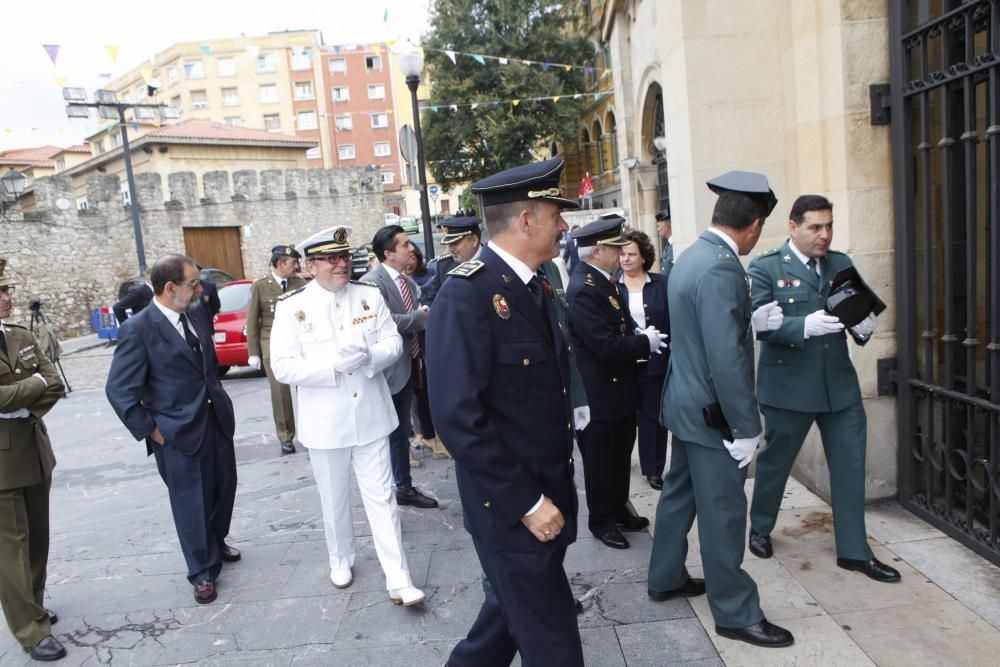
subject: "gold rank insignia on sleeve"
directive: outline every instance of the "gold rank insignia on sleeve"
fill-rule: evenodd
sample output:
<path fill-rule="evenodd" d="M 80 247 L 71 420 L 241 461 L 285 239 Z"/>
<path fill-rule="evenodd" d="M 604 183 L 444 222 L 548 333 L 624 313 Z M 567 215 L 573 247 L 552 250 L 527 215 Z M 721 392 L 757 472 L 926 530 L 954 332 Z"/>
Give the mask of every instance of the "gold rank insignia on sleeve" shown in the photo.
<path fill-rule="evenodd" d="M 585 284 L 588 286 L 595 286 L 595 285 L 592 273 L 587 273 L 586 276 L 585 280 Z"/>
<path fill-rule="evenodd" d="M 608 297 L 611 304 L 615 310 L 621 310 L 621 306 L 618 301 L 614 296 L 609 295 Z"/>
<path fill-rule="evenodd" d="M 452 275 L 462 277 L 470 277 L 486 265 L 482 260 L 474 259 L 463 263 L 448 272 L 448 275 Z"/>

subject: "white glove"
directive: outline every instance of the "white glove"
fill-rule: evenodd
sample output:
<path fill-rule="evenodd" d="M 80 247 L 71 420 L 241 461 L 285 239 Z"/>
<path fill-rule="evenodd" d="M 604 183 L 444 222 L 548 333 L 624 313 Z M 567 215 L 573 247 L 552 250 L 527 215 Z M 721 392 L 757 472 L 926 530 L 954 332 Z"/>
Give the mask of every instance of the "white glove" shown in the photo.
<path fill-rule="evenodd" d="M 755 451 L 759 442 L 759 436 L 751 438 L 738 438 L 733 441 L 723 440 L 724 445 L 732 457 L 739 462 L 739 468 L 744 468 L 751 462 Z"/>
<path fill-rule="evenodd" d="M 575 430 L 580 431 L 584 430 L 590 422 L 590 413 L 589 406 L 580 406 L 582 407 L 575 408 L 573 413 L 574 419 Z"/>
<path fill-rule="evenodd" d="M 777 301 L 772 302 L 761 306 L 754 311 L 751 317 L 751 325 L 755 333 L 778 330 L 783 322 L 783 313 Z"/>
<path fill-rule="evenodd" d="M 337 358 L 334 363 L 334 367 L 335 371 L 343 373 L 351 373 L 366 365 L 370 360 L 370 352 L 366 344 L 347 344 L 339 353 Z"/>
<path fill-rule="evenodd" d="M 868 338 L 874 333 L 878 325 L 877 317 L 871 312 L 864 320 L 850 329 L 861 338 Z"/>
<path fill-rule="evenodd" d="M 260 370 L 262 367 L 262 362 L 261 357 L 257 356 L 250 356 L 248 359 L 248 365 L 256 370 Z"/>
<path fill-rule="evenodd" d="M 843 330 L 844 326 L 842 322 L 837 317 L 830 315 L 824 310 L 820 309 L 813 313 L 806 316 L 804 323 L 804 337 L 807 338 L 826 335 L 836 333 Z"/>
<path fill-rule="evenodd" d="M 645 329 L 635 328 L 635 335 L 645 335 L 648 339 L 651 354 L 660 354 L 662 349 L 666 349 L 669 345 L 664 341 L 668 338 L 667 334 L 660 333 L 654 326 L 650 325 Z"/>
<path fill-rule="evenodd" d="M 34 377 L 40 379 L 43 383 L 43 384 L 47 389 L 48 385 L 48 384 L 44 377 L 41 374 L 37 372 L 30 377 Z"/>

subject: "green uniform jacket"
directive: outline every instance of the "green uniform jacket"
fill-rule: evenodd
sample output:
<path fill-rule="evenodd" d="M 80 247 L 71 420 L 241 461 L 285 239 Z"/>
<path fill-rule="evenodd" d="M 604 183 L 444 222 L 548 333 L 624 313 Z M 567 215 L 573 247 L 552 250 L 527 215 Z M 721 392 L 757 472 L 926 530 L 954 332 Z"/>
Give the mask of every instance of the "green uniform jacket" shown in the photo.
<path fill-rule="evenodd" d="M 761 434 L 761 422 L 754 392 L 753 339 L 750 326 L 751 315 L 749 281 L 740 261 L 723 240 L 708 230 L 675 261 L 668 284 L 671 324 L 671 357 L 661 403 L 661 422 L 678 438 L 687 442 L 720 449 L 725 448 L 719 430 L 706 426 L 703 416 L 703 407 L 718 402 L 735 438 L 750 438 Z"/>
<path fill-rule="evenodd" d="M 755 257 L 748 267 L 751 280 L 753 309 L 777 300 L 784 314 L 783 324 L 778 330 L 757 334 L 761 344 L 757 390 L 758 399 L 761 404 L 791 410 L 806 412 L 836 412 L 862 399 L 857 376 L 848 354 L 847 335 L 844 331 L 808 339 L 804 338 L 804 322 L 807 315 L 824 308 L 831 280 L 837 272 L 852 265 L 851 259 L 841 252 L 830 251 L 819 264 L 822 275 L 818 276 L 801 262 L 785 241 L 784 245 Z"/>
<path fill-rule="evenodd" d="M 50 477 L 56 462 L 42 417 L 64 394 L 63 384 L 54 366 L 43 354 L 35 338 L 26 328 L 16 325 L 5 325 L 7 354 L 0 353 L 0 412 L 7 413 L 26 408 L 30 413 L 29 418 L 0 419 L 0 491 L 35 485 Z M 38 373 L 48 382 L 47 386 L 31 375 Z"/>
<path fill-rule="evenodd" d="M 545 275 L 555 292 L 555 298 L 556 314 L 564 337 L 568 342 L 570 338 L 568 320 L 568 303 L 566 299 L 565 289 L 558 267 L 551 261 L 546 261 L 540 268 L 541 272 Z M 572 345 L 567 343 L 570 371 L 570 392 L 571 402 L 574 409 L 589 405 L 582 380 L 576 364 L 576 360 Z"/>
<path fill-rule="evenodd" d="M 247 335 L 249 355 L 269 358 L 269 341 L 271 329 L 274 319 L 275 305 L 278 298 L 282 293 L 280 284 L 276 281 L 270 271 L 267 276 L 256 280 L 252 285 L 247 317 Z M 306 281 L 296 276 L 287 279 L 287 291 L 292 291 L 305 286 Z"/>

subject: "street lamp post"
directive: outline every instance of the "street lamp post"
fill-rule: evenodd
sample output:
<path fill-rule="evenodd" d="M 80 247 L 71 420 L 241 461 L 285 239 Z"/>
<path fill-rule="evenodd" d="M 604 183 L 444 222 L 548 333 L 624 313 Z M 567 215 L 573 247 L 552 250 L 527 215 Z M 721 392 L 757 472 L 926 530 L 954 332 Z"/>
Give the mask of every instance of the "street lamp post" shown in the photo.
<path fill-rule="evenodd" d="M 414 129 L 417 148 L 417 162 L 418 174 L 420 181 L 419 186 L 421 211 L 422 215 L 426 260 L 434 259 L 435 254 L 434 250 L 433 233 L 431 228 L 430 207 L 428 197 L 424 152 L 421 130 L 417 92 L 424 63 L 423 55 L 417 51 L 401 55 L 400 67 L 405 77 L 405 81 L 411 93 L 412 110 L 414 119 Z"/>

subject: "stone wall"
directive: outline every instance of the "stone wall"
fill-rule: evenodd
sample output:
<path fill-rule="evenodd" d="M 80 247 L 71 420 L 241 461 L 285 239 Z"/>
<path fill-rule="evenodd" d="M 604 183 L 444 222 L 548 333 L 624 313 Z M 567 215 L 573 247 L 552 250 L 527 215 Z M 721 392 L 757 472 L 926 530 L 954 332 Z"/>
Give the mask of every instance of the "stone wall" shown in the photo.
<path fill-rule="evenodd" d="M 352 239 L 358 246 L 370 241 L 375 231 L 384 224 L 384 206 L 381 180 L 360 168 L 208 172 L 200 179 L 192 172 L 136 175 L 136 198 L 139 208 L 147 265 L 167 252 L 184 252 L 184 228 L 211 227 L 239 227 L 245 275 L 262 276 L 268 269 L 271 246 L 276 243 L 296 243 L 318 231 L 336 224 L 350 225 L 354 231 Z M 88 210 L 75 211 L 72 183 L 68 177 L 55 176 L 38 179 L 34 185 L 37 210 L 27 213 L 12 211 L 0 223 L 0 257 L 8 258 L 7 271 L 19 281 L 12 321 L 28 324 L 28 303 L 36 298 L 43 302 L 43 312 L 62 338 L 91 333 L 90 314 L 95 307 L 114 303 L 121 280 L 138 274 L 138 263 L 130 211 L 122 206 L 118 176 L 100 174 L 87 182 Z"/>

